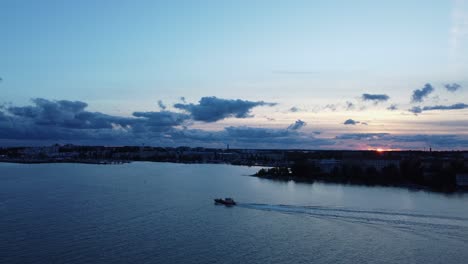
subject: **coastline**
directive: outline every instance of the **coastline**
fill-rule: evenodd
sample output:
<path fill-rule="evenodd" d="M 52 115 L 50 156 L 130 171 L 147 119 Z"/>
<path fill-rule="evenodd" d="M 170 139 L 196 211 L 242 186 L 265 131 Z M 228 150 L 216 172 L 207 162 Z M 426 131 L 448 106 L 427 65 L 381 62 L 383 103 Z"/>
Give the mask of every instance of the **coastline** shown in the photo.
<path fill-rule="evenodd" d="M 306 177 L 301 177 L 290 175 L 286 177 L 279 177 L 272 175 L 263 175 L 253 174 L 249 177 L 254 177 L 267 180 L 284 182 L 288 182 L 292 181 L 298 183 L 313 184 L 317 182 L 322 183 L 336 184 L 348 186 L 354 186 L 377 187 L 382 187 L 401 188 L 413 191 L 423 191 L 444 194 L 450 195 L 463 194 L 468 194 L 468 189 L 461 188 L 457 188 L 449 190 L 440 189 L 418 184 L 412 183 L 370 183 L 362 181 L 354 180 L 347 181 L 345 180 L 332 179 L 325 177 L 310 178 Z"/>
<path fill-rule="evenodd" d="M 413 151 L 379 152 L 374 151 L 318 150 L 245 149 L 217 149 L 181 147 L 147 147 L 127 146 L 119 147 L 60 145 L 56 144 L 48 147 L 28 147 L 0 148 L 0 162 L 5 163 L 32 164 L 61 163 L 75 163 L 105 165 L 121 164 L 135 162 L 163 162 L 187 164 L 225 164 L 241 166 L 256 166 L 260 167 L 255 176 L 266 179 L 312 183 L 317 181 L 331 183 L 370 186 L 388 186 L 448 193 L 468 190 L 468 151 L 427 152 Z"/>
<path fill-rule="evenodd" d="M 404 183 L 390 182 L 386 183 L 376 182 L 367 182 L 354 179 L 350 180 L 332 179 L 324 174 L 317 174 L 312 177 L 304 177 L 292 175 L 293 174 L 279 176 L 270 174 L 264 175 L 259 175 L 258 172 L 247 176 L 268 180 L 286 182 L 293 181 L 299 183 L 313 184 L 314 182 L 337 184 L 351 186 L 382 187 L 402 188 L 415 191 L 423 191 L 439 193 L 452 195 L 459 194 L 464 194 L 468 193 L 468 189 L 462 189 L 458 188 L 450 190 L 439 189 L 419 184 L 411 183 Z M 254 166 L 273 169 L 273 167 L 260 164 L 240 164 L 225 162 L 198 162 L 176 161 L 175 160 L 169 161 L 139 160 L 83 160 L 71 159 L 67 160 L 49 159 L 45 160 L 31 159 L 27 160 L 17 159 L 11 159 L 7 160 L 3 159 L 0 163 L 27 164 L 55 164 L 66 163 L 104 165 L 118 165 L 136 162 L 168 163 L 181 164 L 224 164 L 236 166 L 245 166 L 250 167 Z"/>

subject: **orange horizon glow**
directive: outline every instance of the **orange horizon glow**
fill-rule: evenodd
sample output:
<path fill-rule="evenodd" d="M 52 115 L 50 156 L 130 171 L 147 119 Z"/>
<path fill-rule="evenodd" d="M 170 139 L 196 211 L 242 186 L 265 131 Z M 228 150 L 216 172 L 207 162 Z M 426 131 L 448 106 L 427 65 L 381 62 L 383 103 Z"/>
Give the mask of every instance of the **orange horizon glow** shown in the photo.
<path fill-rule="evenodd" d="M 368 151 L 374 151 L 380 153 L 388 152 L 393 151 L 401 151 L 401 149 L 389 148 L 367 148 Z"/>

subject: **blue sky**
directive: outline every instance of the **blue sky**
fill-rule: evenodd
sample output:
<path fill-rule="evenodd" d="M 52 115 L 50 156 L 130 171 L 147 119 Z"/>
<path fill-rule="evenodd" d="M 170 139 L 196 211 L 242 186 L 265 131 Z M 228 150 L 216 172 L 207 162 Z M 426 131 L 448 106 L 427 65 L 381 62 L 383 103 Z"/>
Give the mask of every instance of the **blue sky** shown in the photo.
<path fill-rule="evenodd" d="M 306 146 L 312 148 L 372 148 L 380 143 L 387 148 L 419 148 L 440 143 L 440 148 L 467 148 L 467 112 L 468 32 L 468 1 L 397 1 L 380 1 L 1 1 L 0 31 L 3 35 L 0 43 L 1 115 L 6 117 L 2 127 L 14 134 L 17 129 L 43 129 L 46 123 L 56 129 L 77 129 L 73 127 L 62 127 L 56 122 L 38 122 L 39 115 L 24 117 L 12 111 L 12 107 L 36 107 L 36 111 L 47 111 L 31 99 L 42 98 L 56 103 L 62 100 L 86 102 L 87 107 L 80 110 L 115 117 L 140 119 L 149 117 L 135 116 L 134 112 L 157 112 L 162 110 L 176 114 L 190 115 L 184 122 L 175 124 L 169 134 L 147 134 L 135 143 L 158 144 L 194 144 L 209 145 L 224 144 L 227 128 L 262 129 L 271 133 L 285 130 L 299 120 L 307 124 L 282 141 L 274 138 L 261 144 L 245 139 L 236 141 L 241 147 L 289 147 Z M 275 104 L 256 105 L 248 109 L 248 114 L 240 115 L 236 107 L 224 110 L 205 108 L 224 117 L 214 122 L 196 119 L 194 113 L 173 105 L 182 103 L 205 107 L 201 100 L 214 97 L 243 105 L 262 101 Z M 1 144 L 48 144 L 54 141 L 66 142 L 74 140 L 56 135 L 50 138 L 45 135 L 40 139 L 15 138 L 5 133 L 0 138 Z M 138 138 L 133 126 L 125 122 L 128 140 L 122 135 L 108 144 L 132 143 L 131 138 Z M 211 143 L 207 140 L 196 141 L 179 133 L 218 133 Z M 385 139 L 352 138 L 341 141 L 341 135 L 391 134 Z M 427 83 L 434 89 L 419 101 L 411 101 L 415 90 L 423 90 Z M 388 95 L 388 100 L 364 100 L 363 94 Z M 430 137 L 419 141 L 402 140 L 402 136 L 422 136 Z M 116 130 L 121 124 L 115 123 L 113 127 L 86 128 Z M 158 108 L 157 101 L 162 100 L 167 109 Z M 450 144 L 438 137 L 455 138 Z M 76 112 L 66 112 L 68 118 L 75 118 Z M 175 137 L 171 142 L 164 141 L 169 137 Z"/>

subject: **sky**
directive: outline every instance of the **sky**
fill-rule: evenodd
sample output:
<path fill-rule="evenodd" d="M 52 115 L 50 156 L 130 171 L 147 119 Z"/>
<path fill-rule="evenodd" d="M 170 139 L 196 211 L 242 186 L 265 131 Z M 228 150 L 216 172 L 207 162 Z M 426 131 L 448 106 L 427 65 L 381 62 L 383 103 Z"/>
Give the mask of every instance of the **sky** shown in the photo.
<path fill-rule="evenodd" d="M 224 147 L 227 143 L 233 148 L 384 149 L 392 150 L 411 149 L 468 150 L 468 0 L 395 1 L 302 1 L 298 0 L 284 1 L 116 1 L 51 1 L 1 0 L 0 8 L 0 146 L 65 144 L 181 146 Z"/>

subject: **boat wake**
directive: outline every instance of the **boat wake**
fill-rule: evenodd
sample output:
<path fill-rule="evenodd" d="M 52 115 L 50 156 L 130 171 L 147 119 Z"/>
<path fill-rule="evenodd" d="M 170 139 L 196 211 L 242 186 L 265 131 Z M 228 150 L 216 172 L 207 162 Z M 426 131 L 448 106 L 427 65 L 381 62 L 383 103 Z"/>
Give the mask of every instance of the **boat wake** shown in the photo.
<path fill-rule="evenodd" d="M 402 228 L 427 228 L 437 230 L 440 232 L 444 232 L 468 234 L 468 218 L 452 216 L 425 214 L 402 211 L 372 210 L 362 210 L 358 209 L 337 207 L 315 206 L 281 205 L 248 203 L 238 204 L 238 207 L 266 211 L 278 212 L 288 214 L 304 215 L 317 218 L 326 219 L 333 219 L 351 222 L 358 222 L 368 224 L 383 224 L 395 226 Z"/>

